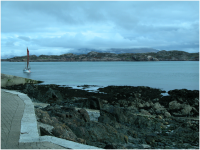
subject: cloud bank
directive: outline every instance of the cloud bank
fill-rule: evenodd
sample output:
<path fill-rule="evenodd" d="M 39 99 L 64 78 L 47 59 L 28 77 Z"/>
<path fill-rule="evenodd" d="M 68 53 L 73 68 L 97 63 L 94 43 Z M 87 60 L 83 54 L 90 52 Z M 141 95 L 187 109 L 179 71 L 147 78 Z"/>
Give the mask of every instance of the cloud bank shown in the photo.
<path fill-rule="evenodd" d="M 81 48 L 100 49 L 105 50 L 111 48 L 152 48 L 160 50 L 180 50 L 190 52 L 199 52 L 199 1 L 114 1 L 87 1 L 1 1 L 1 57 L 18 56 L 26 55 L 26 47 L 29 47 L 32 55 L 51 54 L 59 55 L 61 54 L 75 51 Z"/>

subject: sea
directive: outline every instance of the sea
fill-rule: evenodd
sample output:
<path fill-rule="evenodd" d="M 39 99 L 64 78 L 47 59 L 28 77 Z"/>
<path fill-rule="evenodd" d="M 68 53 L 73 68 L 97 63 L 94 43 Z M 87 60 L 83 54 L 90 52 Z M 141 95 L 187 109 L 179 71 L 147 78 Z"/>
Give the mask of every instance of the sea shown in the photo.
<path fill-rule="evenodd" d="M 103 87 L 111 85 L 120 86 L 148 86 L 154 88 L 158 88 L 167 91 L 176 89 L 180 89 L 199 90 L 199 61 L 141 61 L 137 62 L 123 61 L 101 62 L 30 62 L 31 69 L 31 73 L 23 73 L 23 69 L 25 68 L 25 62 L 6 62 L 2 61 L 1 64 L 1 73 L 32 79 L 36 80 L 45 81 L 41 84 L 55 84 L 65 86 L 78 87 L 82 85 L 93 85 L 99 87 Z"/>

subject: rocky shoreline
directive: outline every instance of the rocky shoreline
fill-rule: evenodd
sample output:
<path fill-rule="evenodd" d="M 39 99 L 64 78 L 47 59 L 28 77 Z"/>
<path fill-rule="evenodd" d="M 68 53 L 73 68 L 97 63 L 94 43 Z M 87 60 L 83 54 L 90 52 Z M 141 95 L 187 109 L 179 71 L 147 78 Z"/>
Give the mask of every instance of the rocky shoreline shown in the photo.
<path fill-rule="evenodd" d="M 140 86 L 136 87 L 130 86 L 113 86 L 101 87 L 96 91 L 91 92 L 86 90 L 89 87 L 86 85 L 82 87 L 86 89 L 75 89 L 66 86 L 52 85 L 49 85 L 24 84 L 5 87 L 6 89 L 17 90 L 28 95 L 36 105 L 35 106 L 35 110 L 40 129 L 41 135 L 50 135 L 69 140 L 106 149 L 188 149 L 199 149 L 199 91 L 197 90 L 178 89 L 168 91 L 168 94 L 162 95 L 167 92 L 154 88 Z M 38 106 L 39 103 L 47 103 L 42 107 Z"/>

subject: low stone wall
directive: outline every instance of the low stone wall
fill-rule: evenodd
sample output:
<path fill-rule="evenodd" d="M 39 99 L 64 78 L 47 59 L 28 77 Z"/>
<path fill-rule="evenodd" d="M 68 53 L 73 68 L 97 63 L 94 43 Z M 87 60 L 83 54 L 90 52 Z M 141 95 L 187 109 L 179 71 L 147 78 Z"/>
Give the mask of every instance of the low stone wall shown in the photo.
<path fill-rule="evenodd" d="M 26 78 L 16 76 L 4 74 L 1 73 L 1 87 L 3 87 L 22 84 L 28 83 L 32 83 L 34 84 L 38 83 L 42 83 L 43 81 L 34 80 Z"/>

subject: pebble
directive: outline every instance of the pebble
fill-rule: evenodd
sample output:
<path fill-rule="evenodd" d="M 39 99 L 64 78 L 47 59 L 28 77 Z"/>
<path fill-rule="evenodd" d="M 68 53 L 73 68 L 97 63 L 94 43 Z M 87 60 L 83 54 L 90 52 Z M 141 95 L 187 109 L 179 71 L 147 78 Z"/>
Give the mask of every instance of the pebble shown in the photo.
<path fill-rule="evenodd" d="M 164 125 L 168 125 L 169 123 L 168 122 L 164 122 Z"/>

